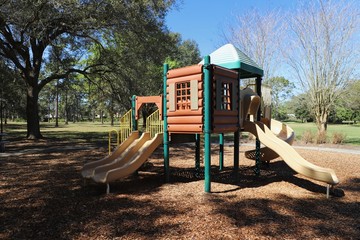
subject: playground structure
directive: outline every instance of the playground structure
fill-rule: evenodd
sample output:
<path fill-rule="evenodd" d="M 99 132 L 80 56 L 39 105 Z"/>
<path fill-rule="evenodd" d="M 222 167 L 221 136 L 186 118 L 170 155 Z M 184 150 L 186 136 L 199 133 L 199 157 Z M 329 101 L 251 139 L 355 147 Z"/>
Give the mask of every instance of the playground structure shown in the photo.
<path fill-rule="evenodd" d="M 92 179 L 96 182 L 107 184 L 107 192 L 110 192 L 109 183 L 134 173 L 147 159 L 158 146 L 163 143 L 164 169 L 166 182 L 170 180 L 170 160 L 169 145 L 173 140 L 188 136 L 194 136 L 195 146 L 195 168 L 200 169 L 200 141 L 202 135 L 204 139 L 204 164 L 205 192 L 211 192 L 211 133 L 219 134 L 220 153 L 219 160 L 220 169 L 222 169 L 223 157 L 224 133 L 233 134 L 234 150 L 234 172 L 239 170 L 239 140 L 241 131 L 253 133 L 256 137 L 255 150 L 246 152 L 246 157 L 255 159 L 255 174 L 260 174 L 260 164 L 262 160 L 267 162 L 279 156 L 295 171 L 309 178 L 327 183 L 327 198 L 329 194 L 329 188 L 340 182 L 333 170 L 314 165 L 302 158 L 290 145 L 294 138 L 294 130 L 279 122 L 271 119 L 268 108 L 261 109 L 261 84 L 263 72 L 252 60 L 231 44 L 227 44 L 212 53 L 197 65 L 176 69 L 168 70 L 168 64 L 164 64 L 163 95 L 147 97 L 132 96 L 132 109 L 127 114 L 126 120 L 131 113 L 131 121 L 123 121 L 132 131 L 126 130 L 128 135 L 121 140 L 122 129 L 117 134 L 117 148 L 108 156 L 101 160 L 85 164 L 81 175 L 85 178 Z M 155 113 L 148 118 L 145 132 L 139 137 L 137 124 L 139 109 L 145 103 L 155 103 L 158 109 Z M 249 88 L 240 89 L 240 79 L 255 78 L 255 91 Z M 261 148 L 261 141 L 266 147 Z M 109 137 L 109 150 L 111 141 Z"/>

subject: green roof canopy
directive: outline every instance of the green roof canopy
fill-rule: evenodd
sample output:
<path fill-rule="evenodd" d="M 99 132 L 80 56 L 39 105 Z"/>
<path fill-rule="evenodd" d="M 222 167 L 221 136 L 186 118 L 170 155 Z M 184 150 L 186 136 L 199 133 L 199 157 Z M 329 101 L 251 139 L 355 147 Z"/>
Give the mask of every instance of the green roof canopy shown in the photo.
<path fill-rule="evenodd" d="M 210 60 L 211 64 L 215 64 L 229 69 L 237 70 L 240 74 L 240 78 L 247 78 L 263 76 L 263 70 L 251 59 L 245 54 L 237 48 L 231 44 L 226 44 L 216 50 L 210 54 Z M 202 61 L 199 63 L 201 64 L 204 62 Z"/>

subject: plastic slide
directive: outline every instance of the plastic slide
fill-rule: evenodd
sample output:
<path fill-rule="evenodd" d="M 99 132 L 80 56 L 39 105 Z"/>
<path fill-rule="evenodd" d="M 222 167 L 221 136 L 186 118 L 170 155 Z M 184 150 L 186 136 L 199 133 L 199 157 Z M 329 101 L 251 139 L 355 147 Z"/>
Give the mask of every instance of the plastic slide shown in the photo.
<path fill-rule="evenodd" d="M 303 175 L 312 179 L 327 183 L 331 185 L 335 185 L 339 183 L 339 181 L 335 173 L 332 169 L 320 167 L 313 164 L 309 162 L 304 159 L 287 143 L 279 138 L 262 122 L 258 122 L 244 121 L 243 128 L 244 126 L 244 130 L 253 134 L 265 145 L 269 148 L 276 152 L 285 162 L 285 163 L 295 171 Z"/>
<path fill-rule="evenodd" d="M 116 162 L 122 159 L 127 153 L 139 140 L 138 141 L 139 136 L 139 132 L 137 131 L 133 131 L 127 139 L 118 146 L 112 153 L 112 154 L 107 156 L 102 159 L 85 164 L 82 169 L 81 173 L 83 178 L 90 178 L 93 176 L 95 168 Z"/>
<path fill-rule="evenodd" d="M 274 119 L 271 119 L 270 124 L 270 128 L 271 130 L 277 137 L 291 145 L 293 143 L 295 135 L 293 129 L 291 128 L 287 125 L 281 122 Z M 260 152 L 261 160 L 267 162 L 276 158 L 280 156 L 274 151 L 270 148 L 266 147 L 261 147 Z M 250 151 L 245 151 L 245 155 L 247 158 L 255 160 L 255 156 L 256 150 L 248 150 Z"/>
<path fill-rule="evenodd" d="M 160 133 L 155 135 L 151 140 L 149 133 L 143 133 L 142 137 L 141 137 L 139 142 L 123 157 L 127 159 L 124 161 L 118 161 L 113 164 L 109 164 L 104 166 L 97 167 L 94 172 L 92 178 L 95 182 L 102 183 L 108 183 L 116 180 L 122 178 L 129 176 L 142 166 L 143 164 L 163 141 L 163 134 Z"/>

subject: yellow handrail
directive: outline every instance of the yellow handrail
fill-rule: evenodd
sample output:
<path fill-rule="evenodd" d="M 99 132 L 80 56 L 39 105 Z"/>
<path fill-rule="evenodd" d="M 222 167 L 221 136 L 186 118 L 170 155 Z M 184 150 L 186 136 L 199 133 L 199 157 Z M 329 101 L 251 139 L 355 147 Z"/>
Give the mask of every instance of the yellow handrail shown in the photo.
<path fill-rule="evenodd" d="M 117 146 L 130 136 L 132 129 L 132 121 L 131 110 L 128 110 L 120 119 L 120 123 L 119 130 L 113 129 L 110 131 L 109 132 L 109 138 L 108 142 L 109 156 L 111 153 L 111 141 L 112 135 L 115 131 L 117 137 L 117 141 L 116 142 Z"/>
<path fill-rule="evenodd" d="M 119 132 L 120 143 L 124 141 L 129 137 L 132 131 L 132 111 L 130 110 L 124 114 L 120 119 L 120 123 Z"/>
<path fill-rule="evenodd" d="M 162 133 L 163 131 L 163 121 L 160 120 L 160 116 L 159 115 L 160 113 L 159 109 L 157 110 L 147 117 L 146 124 L 146 132 L 149 132 L 152 139 L 157 133 Z"/>

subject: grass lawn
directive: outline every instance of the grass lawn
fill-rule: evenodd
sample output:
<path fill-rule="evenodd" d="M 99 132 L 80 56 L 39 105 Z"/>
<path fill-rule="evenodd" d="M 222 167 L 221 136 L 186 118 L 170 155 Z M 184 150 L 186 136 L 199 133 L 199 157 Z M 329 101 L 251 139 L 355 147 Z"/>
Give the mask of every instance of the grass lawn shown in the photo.
<path fill-rule="evenodd" d="M 84 141 L 107 141 L 109 132 L 110 130 L 118 128 L 118 124 L 111 126 L 109 121 L 102 124 L 99 122 L 80 122 L 74 123 L 70 122 L 67 126 L 62 122 L 59 123 L 59 127 L 56 128 L 54 121 L 49 123 L 41 123 L 41 131 L 44 137 L 51 138 L 58 137 L 72 139 L 84 139 Z M 346 138 L 344 144 L 360 145 L 360 124 L 328 124 L 328 138 L 330 138 L 334 132 L 346 134 Z M 26 122 L 11 122 L 4 126 L 4 131 L 8 134 L 7 138 L 20 138 L 26 135 Z M 296 139 L 300 140 L 303 133 L 308 130 L 312 131 L 315 134 L 317 130 L 315 123 L 306 123 L 286 122 L 295 132 Z M 232 140 L 232 136 L 227 136 L 227 140 Z M 216 138 L 215 133 L 213 137 Z"/>
<path fill-rule="evenodd" d="M 360 145 L 360 125 L 358 124 L 329 124 L 328 127 L 328 132 L 327 134 L 330 139 L 334 132 L 335 133 L 341 133 L 345 134 L 346 138 L 344 143 L 347 144 Z M 304 123 L 289 122 L 285 123 L 287 124 L 293 129 L 295 133 L 296 139 L 301 139 L 302 134 L 306 131 L 309 130 L 313 132 L 314 134 L 317 132 L 317 128 L 315 124 L 316 123 Z"/>
<path fill-rule="evenodd" d="M 103 125 L 99 122 L 80 122 L 74 123 L 70 122 L 67 125 L 62 122 L 59 122 L 59 127 L 55 127 L 55 122 L 45 123 L 40 123 L 40 127 L 42 135 L 46 138 L 60 138 L 76 140 L 93 141 L 107 141 L 108 139 L 109 131 L 118 127 L 117 125 L 111 126 L 110 122 L 105 122 Z M 4 132 L 6 132 L 7 136 L 6 138 L 24 138 L 26 135 L 26 122 L 11 122 L 4 126 Z"/>

